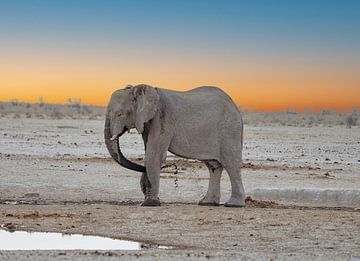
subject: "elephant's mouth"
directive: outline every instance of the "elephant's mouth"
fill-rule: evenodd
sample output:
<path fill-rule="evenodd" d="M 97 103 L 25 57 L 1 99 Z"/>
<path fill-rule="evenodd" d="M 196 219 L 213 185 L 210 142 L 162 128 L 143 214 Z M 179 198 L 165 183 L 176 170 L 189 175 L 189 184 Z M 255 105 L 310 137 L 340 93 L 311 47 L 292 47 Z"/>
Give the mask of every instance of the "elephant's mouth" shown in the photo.
<path fill-rule="evenodd" d="M 112 141 L 113 141 L 117 140 L 118 142 L 118 138 L 123 135 L 126 131 L 128 131 L 130 130 L 126 127 L 125 126 L 123 130 L 120 134 L 114 135 L 109 139 Z"/>

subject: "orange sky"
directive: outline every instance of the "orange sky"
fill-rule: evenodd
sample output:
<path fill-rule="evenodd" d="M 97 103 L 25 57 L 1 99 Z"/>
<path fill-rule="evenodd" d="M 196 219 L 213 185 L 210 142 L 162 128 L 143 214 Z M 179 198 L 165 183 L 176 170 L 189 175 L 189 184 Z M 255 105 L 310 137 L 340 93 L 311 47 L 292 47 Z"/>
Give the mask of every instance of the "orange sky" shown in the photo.
<path fill-rule="evenodd" d="M 0 100 L 7 101 L 16 98 L 21 101 L 30 102 L 37 102 L 41 96 L 48 103 L 65 103 L 68 98 L 81 98 L 82 102 L 86 104 L 106 105 L 112 91 L 130 84 L 145 83 L 160 87 L 173 89 L 184 90 L 203 85 L 217 85 L 230 94 L 238 105 L 245 109 L 269 111 L 288 109 L 295 109 L 302 110 L 306 108 L 314 110 L 325 109 L 349 110 L 355 107 L 360 108 L 360 74 L 356 67 L 351 68 L 331 65 L 296 63 L 292 62 L 287 59 L 254 57 L 249 58 L 243 57 L 230 59 L 226 56 L 223 60 L 216 58 L 204 57 L 199 61 L 189 56 L 172 55 L 171 57 L 152 57 L 151 55 L 135 57 L 125 53 L 117 57 L 86 55 L 58 54 L 52 57 L 48 53 L 43 57 L 38 54 L 20 53 L 18 57 L 14 56 L 4 56 L 0 65 Z"/>

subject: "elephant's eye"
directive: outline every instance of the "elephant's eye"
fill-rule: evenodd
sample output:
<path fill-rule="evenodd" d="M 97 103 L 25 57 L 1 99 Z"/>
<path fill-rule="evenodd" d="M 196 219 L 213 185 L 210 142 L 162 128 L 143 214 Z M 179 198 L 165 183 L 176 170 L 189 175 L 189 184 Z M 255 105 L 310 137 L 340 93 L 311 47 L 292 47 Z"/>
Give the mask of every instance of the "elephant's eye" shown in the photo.
<path fill-rule="evenodd" d="M 129 116 L 130 115 L 130 111 L 121 111 L 122 112 L 118 112 L 116 115 L 119 117 Z"/>

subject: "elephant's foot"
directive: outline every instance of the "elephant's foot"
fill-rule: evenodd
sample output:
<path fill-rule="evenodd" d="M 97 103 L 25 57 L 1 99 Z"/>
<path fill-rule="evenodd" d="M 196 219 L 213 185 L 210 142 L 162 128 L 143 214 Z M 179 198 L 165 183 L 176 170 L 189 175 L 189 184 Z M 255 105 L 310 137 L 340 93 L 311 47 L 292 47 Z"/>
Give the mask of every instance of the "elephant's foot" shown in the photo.
<path fill-rule="evenodd" d="M 226 207 L 245 207 L 245 202 L 244 198 L 236 197 L 232 197 L 223 205 Z"/>
<path fill-rule="evenodd" d="M 221 205 L 219 203 L 219 199 L 212 199 L 205 197 L 203 199 L 199 201 L 198 205 L 203 206 L 217 206 Z"/>
<path fill-rule="evenodd" d="M 146 197 L 142 204 L 140 205 L 143 206 L 161 206 L 161 204 L 159 198 Z"/>

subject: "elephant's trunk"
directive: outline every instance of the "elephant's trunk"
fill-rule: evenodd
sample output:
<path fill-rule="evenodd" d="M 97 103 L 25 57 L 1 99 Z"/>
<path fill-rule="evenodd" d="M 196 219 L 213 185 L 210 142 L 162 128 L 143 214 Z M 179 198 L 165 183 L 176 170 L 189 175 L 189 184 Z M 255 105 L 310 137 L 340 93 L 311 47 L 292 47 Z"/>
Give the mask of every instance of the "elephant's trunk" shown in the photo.
<path fill-rule="evenodd" d="M 108 150 L 113 159 L 122 166 L 129 169 L 139 172 L 143 172 L 145 173 L 146 171 L 145 167 L 132 162 L 127 159 L 122 153 L 119 145 L 119 141 L 118 138 L 114 140 L 111 140 L 112 136 L 110 128 L 110 119 L 106 116 L 104 133 L 105 143 Z M 125 127 L 124 131 L 118 136 L 120 137 L 127 129 Z M 116 152 L 114 149 L 115 144 L 116 146 Z"/>

